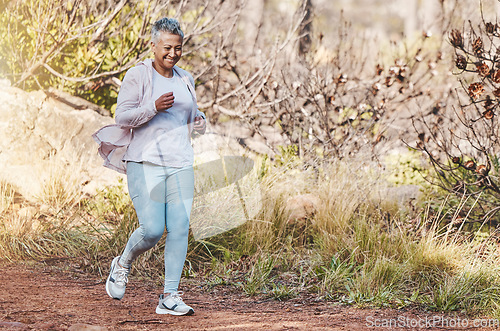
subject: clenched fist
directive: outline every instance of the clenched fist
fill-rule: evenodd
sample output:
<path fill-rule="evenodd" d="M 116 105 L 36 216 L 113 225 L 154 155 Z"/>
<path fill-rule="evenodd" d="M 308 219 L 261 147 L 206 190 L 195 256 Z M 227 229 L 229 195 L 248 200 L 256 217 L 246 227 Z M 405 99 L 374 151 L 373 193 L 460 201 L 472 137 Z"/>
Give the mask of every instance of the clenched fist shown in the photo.
<path fill-rule="evenodd" d="M 194 120 L 194 128 L 193 126 L 194 131 L 195 131 L 200 134 L 204 134 L 206 130 L 206 122 L 204 118 L 200 116 L 196 116 Z"/>
<path fill-rule="evenodd" d="M 174 100 L 173 92 L 169 92 L 160 96 L 155 102 L 156 110 L 159 111 L 165 111 L 169 108 L 173 106 Z"/>

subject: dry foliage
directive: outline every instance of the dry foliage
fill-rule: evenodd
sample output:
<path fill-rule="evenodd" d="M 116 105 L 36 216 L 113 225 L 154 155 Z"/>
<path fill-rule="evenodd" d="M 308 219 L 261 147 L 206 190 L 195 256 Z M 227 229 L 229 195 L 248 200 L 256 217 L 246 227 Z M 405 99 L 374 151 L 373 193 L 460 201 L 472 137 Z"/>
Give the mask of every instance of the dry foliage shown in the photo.
<path fill-rule="evenodd" d="M 498 116 L 500 97 L 500 29 L 498 23 L 483 20 L 477 25 L 470 23 L 462 29 L 453 29 L 449 34 L 449 41 L 455 52 L 455 73 L 462 87 L 455 90 L 447 112 L 442 111 L 413 118 L 419 137 L 416 148 L 426 153 L 435 169 L 439 180 L 436 184 L 456 197 L 451 201 L 460 201 L 463 207 L 461 211 L 459 224 L 479 222 L 483 224 L 487 222 L 494 226 L 498 225 L 499 220 L 497 213 L 500 209 L 499 168 L 500 136 Z"/>

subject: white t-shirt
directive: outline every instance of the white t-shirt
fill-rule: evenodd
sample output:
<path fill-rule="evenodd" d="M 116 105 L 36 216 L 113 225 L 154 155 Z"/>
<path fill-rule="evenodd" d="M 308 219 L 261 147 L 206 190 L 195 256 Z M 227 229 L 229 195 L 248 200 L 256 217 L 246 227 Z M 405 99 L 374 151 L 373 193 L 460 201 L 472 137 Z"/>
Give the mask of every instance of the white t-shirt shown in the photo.
<path fill-rule="evenodd" d="M 175 72 L 172 78 L 166 78 L 153 69 L 153 87 L 152 98 L 155 102 L 162 95 L 169 92 L 173 92 L 174 98 L 174 102 L 172 107 L 164 111 L 160 111 L 150 120 L 140 127 L 133 129 L 133 137 L 124 158 L 125 161 L 144 162 L 148 162 L 162 166 L 175 167 L 185 167 L 193 164 L 193 151 L 191 143 L 188 125 L 188 120 L 193 109 L 193 99 L 186 85 L 182 80 Z"/>

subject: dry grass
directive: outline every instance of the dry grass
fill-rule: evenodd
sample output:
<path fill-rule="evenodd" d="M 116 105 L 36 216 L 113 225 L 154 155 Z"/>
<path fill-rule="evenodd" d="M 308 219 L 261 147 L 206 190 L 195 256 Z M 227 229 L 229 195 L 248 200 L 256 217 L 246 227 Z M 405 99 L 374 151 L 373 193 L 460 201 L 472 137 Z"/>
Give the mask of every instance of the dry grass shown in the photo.
<path fill-rule="evenodd" d="M 62 209 L 71 208 L 80 201 L 83 196 L 81 184 L 82 180 L 81 176 L 83 171 L 83 164 L 84 160 L 80 159 L 76 156 L 69 160 L 58 155 L 52 155 L 43 165 L 43 169 L 39 170 L 39 176 L 41 183 L 41 189 L 36 197 L 39 202 L 47 205 L 57 211 Z"/>
<path fill-rule="evenodd" d="M 0 181 L 0 214 L 4 214 L 11 207 L 14 202 L 14 198 L 15 192 L 14 188 L 8 183 L 4 181 Z"/>
<path fill-rule="evenodd" d="M 493 237 L 483 238 L 478 234 L 476 239 L 462 235 L 453 228 L 440 226 L 444 213 L 430 213 L 429 209 L 419 209 L 415 215 L 403 208 L 388 195 L 384 174 L 372 165 L 353 160 L 338 161 L 322 168 L 305 168 L 298 158 L 290 157 L 276 163 L 260 158 L 248 177 L 240 181 L 241 196 L 230 185 L 206 195 L 194 205 L 199 207 L 206 203 L 219 212 L 219 217 L 236 213 L 230 206 L 237 203 L 241 205 L 240 197 L 250 197 L 257 187 L 261 198 L 251 220 L 217 235 L 197 240 L 191 236 L 185 277 L 201 277 L 200 281 L 209 286 L 221 285 L 236 286 L 249 295 L 262 295 L 284 300 L 309 292 L 316 293 L 319 298 L 347 303 L 396 306 L 417 305 L 440 311 L 463 310 L 473 314 L 480 312 L 495 316 L 499 314 L 496 307 L 499 291 L 497 286 L 499 257 Z M 132 205 L 121 184 L 102 191 L 92 198 L 81 200 L 82 196 L 69 189 L 50 189 L 45 201 L 56 201 L 62 209 L 20 213 L 13 205 L 13 191 L 5 184 L 1 190 L 4 211 L 0 220 L 0 254 L 10 259 L 38 259 L 57 256 L 76 259 L 81 266 L 91 272 L 106 276 L 108 259 L 119 254 L 137 223 Z M 162 243 L 142 256 L 135 263 L 133 276 L 156 277 L 158 270 L 162 270 Z M 303 219 L 292 219 L 291 198 L 305 194 L 318 197 L 313 212 Z M 54 171 L 51 188 L 66 183 L 68 174 Z M 204 213 L 205 220 L 217 217 L 215 212 L 211 215 Z M 244 221 L 245 212 L 239 211 L 238 219 Z M 417 225 L 410 221 L 419 218 Z"/>
<path fill-rule="evenodd" d="M 261 183 L 263 194 L 262 209 L 257 220 L 248 222 L 237 231 L 208 241 L 216 244 L 210 246 L 212 256 L 219 256 L 218 263 L 212 262 L 211 269 L 218 282 L 226 284 L 240 284 L 248 294 L 264 294 L 274 297 L 313 291 L 327 299 L 349 303 L 399 306 L 421 304 L 431 309 L 447 311 L 461 309 L 471 313 L 496 314 L 495 300 L 499 296 L 497 266 L 500 258 L 494 249 L 478 255 L 479 243 L 449 227 L 441 227 L 443 215 L 431 215 L 424 209 L 417 215 L 403 214 L 396 207 L 399 203 L 380 198 L 387 189 L 383 174 L 374 172 L 374 168 L 355 161 L 351 163 L 345 161 L 334 164 L 318 173 L 314 171 L 300 171 L 301 165 L 289 163 L 279 167 L 270 167 Z M 305 220 L 290 220 L 289 198 L 298 194 L 312 194 L 318 196 L 320 202 L 314 215 Z M 251 256 L 253 265 L 246 269 L 244 281 L 240 281 L 232 266 L 244 264 L 244 256 Z M 416 225 L 409 221 L 416 217 L 420 220 Z M 473 288 L 464 285 L 470 280 Z M 294 263 L 298 256 L 301 262 Z"/>

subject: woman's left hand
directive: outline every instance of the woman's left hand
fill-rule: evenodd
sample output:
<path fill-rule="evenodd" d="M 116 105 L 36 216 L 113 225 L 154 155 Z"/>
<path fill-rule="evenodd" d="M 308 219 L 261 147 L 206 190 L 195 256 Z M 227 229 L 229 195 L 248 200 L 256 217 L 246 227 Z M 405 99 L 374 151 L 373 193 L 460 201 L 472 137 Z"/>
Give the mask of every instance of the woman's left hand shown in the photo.
<path fill-rule="evenodd" d="M 193 126 L 194 131 L 195 131 L 200 134 L 204 134 L 206 130 L 206 122 L 204 118 L 200 116 L 196 116 L 194 120 L 194 128 Z"/>

